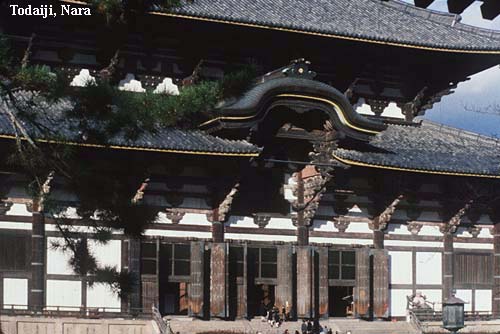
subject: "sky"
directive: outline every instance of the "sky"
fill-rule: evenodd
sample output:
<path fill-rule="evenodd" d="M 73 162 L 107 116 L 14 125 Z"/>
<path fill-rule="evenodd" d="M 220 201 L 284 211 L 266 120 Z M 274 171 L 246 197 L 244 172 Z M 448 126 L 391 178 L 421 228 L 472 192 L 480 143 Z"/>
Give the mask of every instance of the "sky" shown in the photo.
<path fill-rule="evenodd" d="M 470 80 L 459 84 L 454 94 L 445 97 L 438 103 L 434 105 L 433 109 L 426 112 L 424 119 L 428 119 L 434 121 L 470 131 L 500 138 L 500 67 L 496 66 L 487 70 L 472 76 Z M 477 1 L 462 14 L 462 23 L 500 31 L 500 16 L 493 20 L 486 20 L 482 18 L 480 7 L 483 2 Z M 447 11 L 447 0 L 437 0 L 428 8 L 440 11 Z M 471 110 L 482 110 L 481 114 Z M 408 2 L 413 4 L 413 0 L 402 0 Z"/>

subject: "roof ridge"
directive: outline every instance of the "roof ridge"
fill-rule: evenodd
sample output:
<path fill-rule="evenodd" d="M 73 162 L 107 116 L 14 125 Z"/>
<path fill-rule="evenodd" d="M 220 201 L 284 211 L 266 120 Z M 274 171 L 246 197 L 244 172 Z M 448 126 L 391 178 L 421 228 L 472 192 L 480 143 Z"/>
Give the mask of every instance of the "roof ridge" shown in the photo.
<path fill-rule="evenodd" d="M 493 142 L 496 144 L 500 144 L 500 138 L 497 138 L 477 133 L 463 129 L 451 126 L 436 122 L 428 120 L 422 120 L 422 124 L 428 125 L 437 128 L 441 131 L 445 131 L 450 134 L 459 135 L 465 137 L 471 137 L 479 140 L 479 139 L 489 143 Z"/>
<path fill-rule="evenodd" d="M 458 14 L 454 14 L 435 10 L 417 7 L 401 0 L 391 0 L 387 1 L 375 0 L 370 0 L 378 2 L 382 4 L 402 11 L 411 15 L 414 15 L 428 19 L 439 24 L 444 24 L 452 28 L 470 33 L 472 33 L 487 37 L 498 39 L 500 40 L 500 31 L 491 29 L 483 28 L 467 24 L 461 22 L 462 16 Z"/>

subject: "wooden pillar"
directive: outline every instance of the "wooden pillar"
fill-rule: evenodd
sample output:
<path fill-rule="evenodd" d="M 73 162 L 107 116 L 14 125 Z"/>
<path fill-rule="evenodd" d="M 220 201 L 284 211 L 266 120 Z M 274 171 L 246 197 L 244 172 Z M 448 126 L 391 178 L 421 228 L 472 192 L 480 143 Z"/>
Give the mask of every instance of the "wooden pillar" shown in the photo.
<path fill-rule="evenodd" d="M 318 300 L 318 316 L 321 318 L 328 318 L 329 314 L 329 308 L 328 310 L 329 300 L 329 289 L 328 266 L 328 247 L 318 247 L 317 251 L 318 257 L 318 294 L 317 292 Z"/>
<path fill-rule="evenodd" d="M 370 270 L 370 249 L 366 247 L 364 248 L 360 248 L 356 250 L 356 285 L 354 291 L 354 313 L 357 318 L 370 318 L 370 299 L 371 301 L 370 286 L 371 279 Z"/>
<path fill-rule="evenodd" d="M 381 230 L 377 229 L 373 231 L 373 240 L 374 248 L 377 249 L 384 249 L 384 232 Z"/>
<path fill-rule="evenodd" d="M 214 243 L 223 243 L 224 241 L 224 224 L 223 222 L 215 221 L 213 222 L 212 223 L 212 238 Z"/>
<path fill-rule="evenodd" d="M 493 230 L 494 254 L 493 263 L 494 283 L 492 297 L 492 310 L 494 318 L 500 318 L 500 223 L 496 223 Z"/>
<path fill-rule="evenodd" d="M 389 292 L 389 255 L 386 249 L 376 249 L 372 250 L 373 264 L 373 316 L 377 319 L 385 319 L 389 317 L 389 303 L 390 299 Z"/>
<path fill-rule="evenodd" d="M 191 280 L 188 291 L 189 295 L 189 315 L 202 318 L 204 317 L 204 269 L 204 259 L 205 247 L 204 242 L 192 241 L 190 247 L 191 247 L 190 264 L 190 278 Z"/>
<path fill-rule="evenodd" d="M 297 246 L 296 250 L 297 254 L 297 316 L 300 318 L 312 318 L 314 314 L 313 309 L 313 251 L 311 247 L 307 246 Z"/>
<path fill-rule="evenodd" d="M 292 313 L 293 307 L 293 251 L 291 245 L 281 245 L 277 247 L 277 285 L 275 295 L 275 304 L 281 312 L 281 310 L 284 306 L 286 308 L 288 302 L 288 311 Z"/>
<path fill-rule="evenodd" d="M 133 276 L 136 281 L 136 284 L 134 284 L 130 293 L 128 297 L 129 299 L 129 304 L 130 312 L 133 313 L 137 312 L 142 308 L 141 301 L 141 280 L 140 263 L 141 261 L 140 256 L 140 252 L 141 244 L 139 239 L 129 239 L 129 258 L 128 262 L 129 266 L 129 271 Z"/>
<path fill-rule="evenodd" d="M 213 243 L 211 249 L 211 258 L 210 272 L 211 276 L 210 281 L 210 317 L 226 318 L 229 316 L 228 309 L 228 266 L 228 245 L 225 243 Z"/>
<path fill-rule="evenodd" d="M 442 264 L 442 302 L 446 301 L 452 295 L 453 287 L 453 233 L 449 232 L 444 232 L 443 237 L 444 250 Z"/>
<path fill-rule="evenodd" d="M 45 305 L 45 250 L 46 246 L 45 229 L 45 221 L 43 213 L 37 212 L 33 212 L 32 221 L 32 227 L 31 268 L 32 276 L 30 285 L 28 302 L 30 310 L 40 311 Z"/>
<path fill-rule="evenodd" d="M 248 300 L 247 296 L 248 288 L 248 278 L 247 257 L 248 251 L 247 244 L 244 244 L 243 249 L 243 277 L 236 277 L 237 291 L 237 302 L 236 317 L 242 319 L 248 317 Z"/>

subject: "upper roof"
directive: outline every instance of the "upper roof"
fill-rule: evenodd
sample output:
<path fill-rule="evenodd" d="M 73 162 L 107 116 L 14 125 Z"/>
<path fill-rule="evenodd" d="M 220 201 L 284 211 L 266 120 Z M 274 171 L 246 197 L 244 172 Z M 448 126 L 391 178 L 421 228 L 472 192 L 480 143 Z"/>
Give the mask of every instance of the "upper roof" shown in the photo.
<path fill-rule="evenodd" d="M 37 113 L 36 121 L 43 127 L 52 131 L 53 135 L 49 135 L 46 131 L 42 131 L 30 123 L 24 122 L 23 126 L 32 138 L 40 142 L 59 143 L 85 147 L 105 148 L 154 152 L 228 156 L 259 156 L 261 149 L 243 140 L 229 140 L 210 135 L 198 130 L 185 130 L 173 128 L 158 128 L 155 132 L 144 131 L 135 139 L 130 139 L 123 133 L 119 133 L 113 137 L 106 143 L 96 143 L 86 141 L 78 129 L 77 121 L 66 118 L 62 111 L 70 107 L 69 102 L 63 101 L 46 108 L 41 103 L 36 106 L 41 106 Z M 6 104 L 0 104 L 0 138 L 16 139 L 14 128 L 5 110 Z"/>
<path fill-rule="evenodd" d="M 500 32 L 482 29 L 459 23 L 460 16 L 415 7 L 398 0 L 293 0 L 194 0 L 186 2 L 180 7 L 160 14 L 199 20 L 303 33 L 307 33 L 343 39 L 443 51 L 482 53 L 500 53 Z"/>
<path fill-rule="evenodd" d="M 442 174 L 500 178 L 500 141 L 496 139 L 479 135 L 427 121 L 423 121 L 422 126 L 389 125 L 387 129 L 374 137 L 370 144 L 379 150 L 367 152 L 338 148 L 333 155 L 339 160 L 350 165 L 435 174 Z"/>

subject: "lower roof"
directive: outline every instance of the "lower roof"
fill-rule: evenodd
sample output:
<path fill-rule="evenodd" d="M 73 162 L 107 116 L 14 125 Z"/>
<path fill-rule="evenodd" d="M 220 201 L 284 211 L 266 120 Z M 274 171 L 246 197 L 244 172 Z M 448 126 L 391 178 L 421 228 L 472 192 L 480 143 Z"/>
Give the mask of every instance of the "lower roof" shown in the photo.
<path fill-rule="evenodd" d="M 389 125 L 387 129 L 374 137 L 369 144 L 376 149 L 366 152 L 349 149 L 338 148 L 333 154 L 336 159 L 349 165 L 394 170 L 435 174 L 492 178 L 500 178 L 500 141 L 496 139 L 479 135 L 428 121 L 423 121 L 421 126 Z"/>
<path fill-rule="evenodd" d="M 252 157 L 260 154 L 261 149 L 244 140 L 229 140 L 210 135 L 198 130 L 187 130 L 175 128 L 159 127 L 154 132 L 144 131 L 134 139 L 129 138 L 123 133 L 118 133 L 106 143 L 87 142 L 84 137 L 79 131 L 77 120 L 67 119 L 63 111 L 71 107 L 68 101 L 62 101 L 44 108 L 42 103 L 36 113 L 36 120 L 44 129 L 50 129 L 51 134 L 41 130 L 30 123 L 21 122 L 28 133 L 34 140 L 44 143 L 55 143 L 87 147 L 156 152 L 204 155 Z M 7 112 L 8 105 L 0 103 L 0 138 L 7 139 L 16 139 L 16 131 Z"/>

